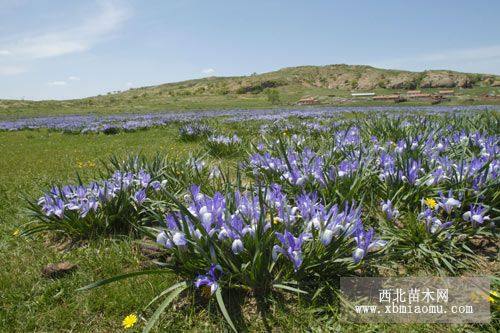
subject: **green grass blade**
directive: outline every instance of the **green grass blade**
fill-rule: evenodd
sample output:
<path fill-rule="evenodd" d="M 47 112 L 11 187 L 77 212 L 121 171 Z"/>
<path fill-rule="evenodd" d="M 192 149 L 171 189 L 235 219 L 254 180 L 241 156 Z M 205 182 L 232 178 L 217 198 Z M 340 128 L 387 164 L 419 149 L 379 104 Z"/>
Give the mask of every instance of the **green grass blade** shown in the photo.
<path fill-rule="evenodd" d="M 158 320 L 160 316 L 175 298 L 187 288 L 187 284 L 184 284 L 179 287 L 170 293 L 168 296 L 160 305 L 148 321 L 147 324 L 143 330 L 143 333 L 147 333 L 153 328 L 155 324 Z"/>
<path fill-rule="evenodd" d="M 83 291 L 88 290 L 104 285 L 121 280 L 132 277 L 141 275 L 156 274 L 161 274 L 166 272 L 166 270 L 164 269 L 159 269 L 155 270 L 151 270 L 139 271 L 123 274 L 121 275 L 117 275 L 107 279 L 103 279 L 83 287 L 76 289 L 76 291 Z"/>
<path fill-rule="evenodd" d="M 178 288 L 182 286 L 187 286 L 187 283 L 184 281 L 177 283 L 161 292 L 160 294 L 155 297 L 146 305 L 144 309 L 146 309 L 159 299 L 165 295 Z"/>
<path fill-rule="evenodd" d="M 216 298 L 220 309 L 224 317 L 230 326 L 234 331 L 234 332 L 238 332 L 237 331 L 232 321 L 226 308 L 222 297 L 221 288 L 219 287 L 216 291 Z"/>
<path fill-rule="evenodd" d="M 274 288 L 283 289 L 283 290 L 295 292 L 303 294 L 307 294 L 309 293 L 300 289 L 296 288 L 281 284 L 274 284 L 273 286 Z"/>

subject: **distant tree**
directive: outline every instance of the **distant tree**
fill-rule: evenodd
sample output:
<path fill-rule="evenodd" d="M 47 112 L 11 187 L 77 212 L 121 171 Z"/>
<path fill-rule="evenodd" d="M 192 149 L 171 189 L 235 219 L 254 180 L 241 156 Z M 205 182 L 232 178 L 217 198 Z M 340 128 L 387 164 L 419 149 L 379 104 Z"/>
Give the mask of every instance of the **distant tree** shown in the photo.
<path fill-rule="evenodd" d="M 196 95 L 202 94 L 206 91 L 205 87 L 199 87 L 197 88 L 196 88 L 193 94 Z"/>
<path fill-rule="evenodd" d="M 473 85 L 482 80 L 482 75 L 480 74 L 468 74 L 467 77 L 470 83 Z"/>
<path fill-rule="evenodd" d="M 221 88 L 217 90 L 217 94 L 222 95 L 227 95 L 229 93 L 229 89 L 226 87 L 221 87 Z"/>
<path fill-rule="evenodd" d="M 280 103 L 280 95 L 278 90 L 276 89 L 266 89 L 265 92 L 267 99 L 271 104 L 275 105 Z"/>

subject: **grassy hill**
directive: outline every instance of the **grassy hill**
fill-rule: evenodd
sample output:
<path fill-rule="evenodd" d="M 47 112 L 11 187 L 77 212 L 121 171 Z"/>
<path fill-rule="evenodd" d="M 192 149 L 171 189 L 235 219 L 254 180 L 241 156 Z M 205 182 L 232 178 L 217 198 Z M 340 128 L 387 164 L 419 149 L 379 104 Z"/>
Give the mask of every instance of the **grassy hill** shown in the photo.
<path fill-rule="evenodd" d="M 298 100 L 305 97 L 313 97 L 325 105 L 379 105 L 393 102 L 378 102 L 350 98 L 351 91 L 370 91 L 379 94 L 388 94 L 413 89 L 420 89 L 425 92 L 432 92 L 445 88 L 455 88 L 458 94 L 448 104 L 500 103 L 499 98 L 490 96 L 500 96 L 500 77 L 495 75 L 466 73 L 442 70 L 416 72 L 380 69 L 368 66 L 343 64 L 323 66 L 305 66 L 286 68 L 267 73 L 233 77 L 213 77 L 132 89 L 126 91 L 73 100 L 53 101 L 0 100 L 0 116 L 11 117 L 39 116 L 43 115 L 95 113 L 100 114 L 196 109 L 233 108 L 256 108 L 295 105 Z"/>

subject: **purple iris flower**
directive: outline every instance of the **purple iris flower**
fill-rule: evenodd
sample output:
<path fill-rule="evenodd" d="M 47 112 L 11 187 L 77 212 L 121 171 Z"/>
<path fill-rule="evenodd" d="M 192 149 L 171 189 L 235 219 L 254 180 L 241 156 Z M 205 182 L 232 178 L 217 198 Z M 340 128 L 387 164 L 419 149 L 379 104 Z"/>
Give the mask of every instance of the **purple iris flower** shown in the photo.
<path fill-rule="evenodd" d="M 442 179 L 446 179 L 446 176 L 444 171 L 442 167 L 440 165 L 437 169 L 432 172 L 431 176 L 427 182 L 425 184 L 429 186 L 438 184 L 441 180 Z"/>
<path fill-rule="evenodd" d="M 381 206 L 382 210 L 385 214 L 388 221 L 392 221 L 399 216 L 399 211 L 393 207 L 391 200 L 387 200 L 386 202 L 381 201 Z"/>
<path fill-rule="evenodd" d="M 345 160 L 339 164 L 337 173 L 339 177 L 343 177 L 347 175 L 349 175 L 356 170 L 358 166 L 358 162 L 357 161 L 353 161 Z"/>
<path fill-rule="evenodd" d="M 328 246 L 331 242 L 333 237 L 342 233 L 348 237 L 352 235 L 355 230 L 357 225 L 361 224 L 361 211 L 355 204 L 349 205 L 346 201 L 344 211 L 340 211 L 338 206 L 334 205 L 328 208 L 318 201 L 318 197 L 316 193 L 311 194 L 302 194 L 297 199 L 297 209 L 306 226 L 305 229 L 307 233 L 313 230 L 318 230 L 320 239 L 323 245 Z"/>
<path fill-rule="evenodd" d="M 158 181 L 154 181 L 150 183 L 151 189 L 152 187 L 154 191 L 156 191 L 160 190 L 161 187 L 161 183 Z"/>
<path fill-rule="evenodd" d="M 133 197 L 135 202 L 140 205 L 145 201 L 147 197 L 146 195 L 146 191 L 145 189 L 141 189 L 135 193 Z"/>
<path fill-rule="evenodd" d="M 481 205 L 470 205 L 470 210 L 463 214 L 463 219 L 466 221 L 471 223 L 473 227 L 476 227 L 483 224 L 486 221 L 490 220 L 490 216 L 484 215 L 487 213 L 487 209 Z"/>
<path fill-rule="evenodd" d="M 406 181 L 410 184 L 415 184 L 418 178 L 420 172 L 421 162 L 413 160 L 408 160 L 406 164 L 406 168 L 405 173 L 401 175 L 401 180 Z"/>
<path fill-rule="evenodd" d="M 85 199 L 87 194 L 87 190 L 86 188 L 82 186 L 78 186 L 76 190 L 76 196 L 80 199 Z"/>
<path fill-rule="evenodd" d="M 91 208 L 88 202 L 86 201 L 83 201 L 79 207 L 79 216 L 80 218 L 84 218 L 90 211 Z"/>
<path fill-rule="evenodd" d="M 244 245 L 241 239 L 238 238 L 233 240 L 232 247 L 231 247 L 234 254 L 236 254 L 236 255 L 244 251 Z"/>
<path fill-rule="evenodd" d="M 53 214 L 59 218 L 63 218 L 65 209 L 63 200 L 59 199 L 61 198 L 56 198 L 53 207 Z"/>
<path fill-rule="evenodd" d="M 382 152 L 380 156 L 380 159 L 379 164 L 382 170 L 381 175 L 380 173 L 379 178 L 383 181 L 390 177 L 395 175 L 395 158 L 391 155 L 387 153 L 383 152 Z"/>
<path fill-rule="evenodd" d="M 253 234 L 253 229 L 249 228 L 244 222 L 240 215 L 233 215 L 228 223 L 224 223 L 219 232 L 218 238 L 219 240 L 228 239 L 233 239 L 231 248 L 234 254 L 238 254 L 244 251 L 244 245 L 241 237 L 248 233 Z"/>
<path fill-rule="evenodd" d="M 216 192 L 212 198 L 201 193 L 198 186 L 193 185 L 191 188 L 191 196 L 185 198 L 192 201 L 188 208 L 192 215 L 198 218 L 205 231 L 211 235 L 218 231 L 222 227 L 224 218 L 223 214 L 226 208 L 226 204 L 224 196 L 220 192 Z"/>
<path fill-rule="evenodd" d="M 207 274 L 203 275 L 198 275 L 196 278 L 194 283 L 195 287 L 199 289 L 200 287 L 205 286 L 209 287 L 210 289 L 211 295 L 213 295 L 217 290 L 219 286 L 218 282 L 218 276 L 222 273 L 222 269 L 220 265 L 218 265 L 212 264 Z M 220 271 L 217 274 L 216 271 Z"/>
<path fill-rule="evenodd" d="M 274 261 L 276 261 L 278 254 L 282 254 L 292 261 L 294 266 L 294 270 L 297 271 L 301 265 L 303 261 L 302 252 L 302 247 L 304 240 L 309 238 L 309 234 L 302 233 L 299 237 L 295 237 L 286 229 L 284 234 L 276 232 L 275 234 L 278 239 L 281 243 L 281 246 L 275 244 L 272 251 L 272 256 Z"/>
<path fill-rule="evenodd" d="M 50 194 L 54 196 L 58 196 L 60 195 L 60 191 L 58 187 L 54 186 L 53 186 L 50 191 Z"/>
<path fill-rule="evenodd" d="M 173 243 L 172 241 L 167 235 L 165 231 L 161 231 L 157 236 L 156 238 L 156 242 L 161 245 L 168 249 L 172 248 L 173 247 Z"/>
<path fill-rule="evenodd" d="M 451 221 L 443 223 L 440 219 L 435 216 L 434 215 L 434 211 L 428 208 L 424 211 L 425 212 L 420 213 L 418 217 L 424 220 L 427 232 L 434 234 L 446 229 L 447 229 L 452 225 Z"/>
<path fill-rule="evenodd" d="M 160 232 L 157 236 L 157 243 L 158 243 L 169 249 L 175 246 L 181 247 L 181 248 L 187 245 L 187 240 L 185 234 L 186 231 L 178 228 L 183 225 L 178 222 L 179 216 L 172 214 L 168 214 L 165 218 L 166 225 L 167 227 L 165 231 Z M 188 228 L 187 232 L 193 233 L 193 227 L 189 221 L 188 223 Z"/>
<path fill-rule="evenodd" d="M 386 244 L 386 241 L 381 240 L 377 239 L 374 239 L 374 229 L 370 228 L 367 232 L 363 229 L 362 225 L 359 225 L 355 232 L 354 237 L 357 246 L 353 253 L 353 259 L 355 263 L 359 263 L 366 255 L 367 253 L 381 250 Z"/>
<path fill-rule="evenodd" d="M 297 206 L 303 219 L 306 220 L 311 220 L 316 214 L 316 213 L 318 206 L 318 196 L 316 192 L 310 195 L 306 194 L 303 194 L 297 197 Z"/>
<path fill-rule="evenodd" d="M 167 232 L 163 231 L 158 234 L 156 239 L 157 243 L 164 246 L 165 248 L 170 249 L 174 247 L 174 245 L 177 246 L 182 247 L 186 245 L 187 241 L 185 237 L 185 234 L 179 231 L 169 232 Z"/>
<path fill-rule="evenodd" d="M 399 154 L 402 154 L 403 152 L 407 147 L 406 142 L 403 140 L 399 140 L 396 147 L 395 151 Z"/>
<path fill-rule="evenodd" d="M 441 199 L 438 203 L 438 205 L 444 209 L 447 213 L 449 215 L 455 207 L 460 207 L 461 203 L 461 202 L 453 197 L 453 193 L 451 189 L 450 188 L 448 195 L 448 197 L 445 197 L 441 192 L 440 195 Z"/>
<path fill-rule="evenodd" d="M 435 147 L 436 150 L 440 153 L 444 151 L 444 149 L 445 151 L 448 145 L 446 141 L 447 141 L 446 138 L 442 140 L 443 141 L 438 142 L 436 146 Z"/>

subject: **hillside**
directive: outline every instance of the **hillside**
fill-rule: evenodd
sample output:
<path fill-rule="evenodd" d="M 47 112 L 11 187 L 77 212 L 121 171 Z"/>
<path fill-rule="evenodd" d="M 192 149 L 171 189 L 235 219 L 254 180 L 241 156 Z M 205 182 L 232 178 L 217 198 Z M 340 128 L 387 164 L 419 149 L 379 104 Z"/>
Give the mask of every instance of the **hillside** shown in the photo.
<path fill-rule="evenodd" d="M 454 97 L 442 102 L 450 104 L 484 103 L 491 104 L 499 103 L 500 88 L 500 77 L 495 75 L 464 73 L 442 70 L 434 70 L 419 72 L 380 69 L 368 66 L 343 64 L 323 66 L 305 66 L 286 68 L 267 73 L 233 77 L 213 77 L 132 89 L 121 92 L 115 92 L 88 98 L 60 101 L 40 101 L 0 100 L 0 116 L 16 117 L 57 114 L 137 112 L 193 109 L 234 108 L 251 108 L 295 105 L 301 98 L 312 97 L 316 103 L 328 105 L 345 104 L 351 105 L 370 104 L 379 105 L 383 103 L 360 98 L 351 98 L 351 91 L 373 92 L 379 95 L 399 93 L 414 89 L 420 89 L 424 93 L 432 93 L 442 89 L 455 89 L 457 93 Z M 426 101 L 411 101 L 405 103 L 426 104 Z"/>

